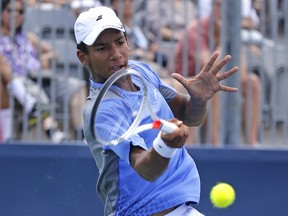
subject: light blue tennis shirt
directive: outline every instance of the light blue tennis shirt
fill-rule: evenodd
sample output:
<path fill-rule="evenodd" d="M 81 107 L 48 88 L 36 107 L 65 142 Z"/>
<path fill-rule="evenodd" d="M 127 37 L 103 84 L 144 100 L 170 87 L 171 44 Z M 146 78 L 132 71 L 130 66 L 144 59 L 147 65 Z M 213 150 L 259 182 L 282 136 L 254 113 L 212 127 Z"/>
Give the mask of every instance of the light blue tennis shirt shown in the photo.
<path fill-rule="evenodd" d="M 91 129 L 89 123 L 91 115 L 91 111 L 93 103 L 102 85 L 91 81 L 91 87 L 84 114 L 84 132 L 86 140 L 99 170 L 99 177 L 97 183 L 97 191 L 105 206 L 104 211 L 105 215 L 134 216 L 146 216 L 157 213 L 175 206 L 188 202 L 198 203 L 200 196 L 200 178 L 195 163 L 184 147 L 178 150 L 175 156 L 171 159 L 167 170 L 154 182 L 149 182 L 140 177 L 130 165 L 129 154 L 131 145 L 139 146 L 147 150 L 152 147 L 153 141 L 160 131 L 155 130 L 149 130 L 132 137 L 128 140 L 115 146 L 104 147 L 95 141 L 91 135 Z M 156 73 L 146 64 L 136 61 L 129 61 L 129 65 L 142 74 L 147 81 L 149 94 L 149 98 L 154 110 L 160 118 L 168 120 L 174 117 L 172 112 L 167 103 L 175 97 L 176 93 L 174 89 L 162 82 Z M 119 115 L 125 116 L 122 103 L 116 103 L 110 115 L 114 116 L 116 120 Z M 137 93 L 124 91 L 123 94 L 127 94 L 125 105 L 129 104 L 130 99 L 131 105 L 136 98 L 132 95 Z M 149 123 L 152 120 L 147 116 L 142 120 L 141 124 Z M 108 121 L 107 128 L 112 128 Z M 95 126 L 93 130 L 98 129 Z"/>

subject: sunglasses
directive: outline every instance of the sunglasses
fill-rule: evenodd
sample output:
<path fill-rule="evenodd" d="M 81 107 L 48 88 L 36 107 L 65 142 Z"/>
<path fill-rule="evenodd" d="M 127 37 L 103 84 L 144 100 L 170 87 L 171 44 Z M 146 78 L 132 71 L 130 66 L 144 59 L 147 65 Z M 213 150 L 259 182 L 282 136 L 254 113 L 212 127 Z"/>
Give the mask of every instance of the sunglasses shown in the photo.
<path fill-rule="evenodd" d="M 24 9 L 14 9 L 6 8 L 6 11 L 9 13 L 13 12 L 17 12 L 22 15 L 23 13 L 24 15 L 25 11 Z"/>

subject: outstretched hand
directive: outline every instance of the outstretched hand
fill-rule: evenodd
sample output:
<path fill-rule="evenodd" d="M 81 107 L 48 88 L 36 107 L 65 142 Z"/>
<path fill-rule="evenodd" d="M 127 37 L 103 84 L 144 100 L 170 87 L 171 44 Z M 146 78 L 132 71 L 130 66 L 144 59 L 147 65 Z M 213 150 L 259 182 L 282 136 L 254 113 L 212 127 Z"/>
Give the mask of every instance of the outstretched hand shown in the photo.
<path fill-rule="evenodd" d="M 214 65 L 216 61 L 219 56 L 219 52 L 215 52 L 201 70 L 199 74 L 192 78 L 186 78 L 179 74 L 175 73 L 172 74 L 172 77 L 182 84 L 186 89 L 192 99 L 196 100 L 201 103 L 201 102 L 205 103 L 206 102 L 213 97 L 213 95 L 220 91 L 231 92 L 235 92 L 239 90 L 236 88 L 223 85 L 219 82 L 226 79 L 238 71 L 239 68 L 236 66 L 229 70 L 223 73 L 218 73 L 231 59 L 230 55 L 225 56 L 215 67 Z"/>

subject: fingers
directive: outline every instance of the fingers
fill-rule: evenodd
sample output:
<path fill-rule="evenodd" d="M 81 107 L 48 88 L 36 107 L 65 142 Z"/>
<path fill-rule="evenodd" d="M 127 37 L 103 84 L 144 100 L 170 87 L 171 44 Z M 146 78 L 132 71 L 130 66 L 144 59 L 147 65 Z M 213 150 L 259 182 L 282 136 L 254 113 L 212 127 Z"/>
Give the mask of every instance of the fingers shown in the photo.
<path fill-rule="evenodd" d="M 240 69 L 236 66 L 234 67 L 228 71 L 222 74 L 217 76 L 218 80 L 221 81 L 229 77 L 238 71 Z"/>
<path fill-rule="evenodd" d="M 179 82 L 184 86 L 186 86 L 187 79 L 181 75 L 177 73 L 172 73 L 171 76 L 173 78 Z"/>
<path fill-rule="evenodd" d="M 234 92 L 238 91 L 238 89 L 233 87 L 221 85 L 219 82 L 228 78 L 239 70 L 240 69 L 236 66 L 229 70 L 223 73 L 218 73 L 231 59 L 232 57 L 230 55 L 226 55 L 223 59 L 216 64 L 216 66 L 214 65 L 217 60 L 218 56 L 219 58 L 219 54 L 216 50 L 212 55 L 209 60 L 204 66 L 199 75 L 191 79 L 187 79 L 181 75 L 174 72 L 171 76 L 180 83 L 188 90 L 188 88 L 191 92 L 194 91 L 192 87 L 189 86 L 197 86 L 200 82 L 200 80 L 202 84 L 198 86 L 200 86 L 203 88 L 203 83 L 205 83 L 206 88 L 202 89 L 202 91 L 207 91 L 208 93 L 209 88 L 213 90 L 214 92 L 215 93 L 219 91 Z"/>
<path fill-rule="evenodd" d="M 232 57 L 230 55 L 226 55 L 216 66 L 211 72 L 212 73 L 216 75 L 231 59 Z"/>
<path fill-rule="evenodd" d="M 178 127 L 177 129 L 172 132 L 174 133 L 169 134 L 161 133 L 161 137 L 167 145 L 173 148 L 180 148 L 184 145 L 189 134 L 189 131 L 187 126 L 181 121 L 175 118 L 171 119 L 168 121 L 171 122 L 177 125 Z"/>
<path fill-rule="evenodd" d="M 232 55 L 227 55 L 213 68 L 214 69 L 210 72 L 215 75 L 230 61 L 232 57 L 230 56 Z M 216 61 L 219 56 L 219 54 L 218 52 L 214 52 L 209 60 L 205 65 L 203 68 L 204 73 L 205 72 L 209 72 L 212 68 Z"/>
<path fill-rule="evenodd" d="M 214 52 L 207 63 L 204 65 L 203 70 L 204 71 L 209 72 L 212 67 L 217 59 L 219 55 L 219 54 L 218 52 Z"/>
<path fill-rule="evenodd" d="M 217 76 L 218 80 L 221 81 L 229 77 L 238 71 L 240 69 L 236 66 L 234 67 L 228 71 L 222 74 Z M 238 88 L 228 86 L 220 85 L 220 91 L 230 92 L 234 92 L 238 91 Z"/>
<path fill-rule="evenodd" d="M 177 73 L 172 73 L 171 76 L 175 79 L 180 82 L 180 83 L 185 82 L 186 78 L 185 78 L 181 75 Z"/>
<path fill-rule="evenodd" d="M 237 92 L 238 90 L 238 88 L 226 86 L 220 85 L 220 91 L 231 92 Z"/>

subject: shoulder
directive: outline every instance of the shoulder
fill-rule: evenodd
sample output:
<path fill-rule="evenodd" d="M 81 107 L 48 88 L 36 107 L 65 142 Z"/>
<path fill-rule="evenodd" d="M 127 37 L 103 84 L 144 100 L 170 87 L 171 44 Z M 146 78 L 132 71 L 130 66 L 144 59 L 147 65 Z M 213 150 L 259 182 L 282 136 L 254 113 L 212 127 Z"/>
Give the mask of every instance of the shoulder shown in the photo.
<path fill-rule="evenodd" d="M 130 68 L 132 68 L 136 70 L 141 73 L 145 76 L 146 75 L 151 75 L 155 76 L 156 75 L 158 77 L 157 73 L 154 70 L 149 64 L 141 61 L 133 60 L 129 60 L 128 64 Z"/>
<path fill-rule="evenodd" d="M 145 70 L 151 71 L 153 72 L 152 68 L 146 63 L 145 63 L 141 61 L 133 60 L 129 60 L 128 65 L 129 63 L 129 66 L 133 68 L 137 68 Z"/>
<path fill-rule="evenodd" d="M 148 81 L 149 81 L 153 83 L 157 86 L 158 86 L 158 84 L 161 80 L 157 73 L 150 67 L 150 65 L 144 62 L 133 60 L 129 60 L 129 66 L 137 71 L 142 74 L 144 78 Z"/>

